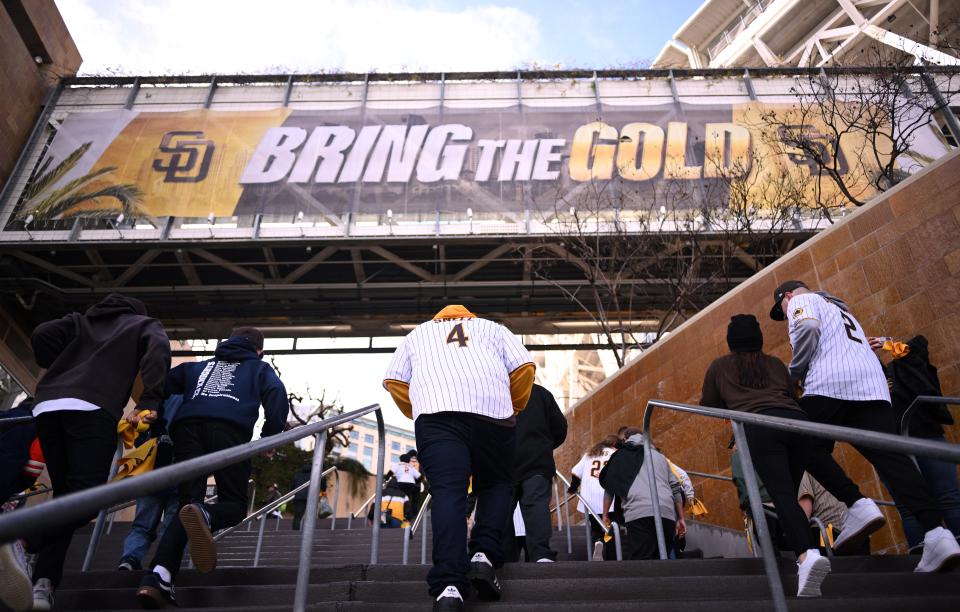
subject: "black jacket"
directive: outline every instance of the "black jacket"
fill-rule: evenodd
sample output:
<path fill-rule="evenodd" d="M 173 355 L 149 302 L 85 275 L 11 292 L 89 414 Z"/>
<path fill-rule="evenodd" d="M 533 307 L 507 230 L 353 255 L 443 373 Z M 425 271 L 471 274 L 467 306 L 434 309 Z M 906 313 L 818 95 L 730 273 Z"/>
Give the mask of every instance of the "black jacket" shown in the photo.
<path fill-rule="evenodd" d="M 171 357 L 169 340 L 160 322 L 148 316 L 143 302 L 118 294 L 111 294 L 82 314 L 73 312 L 60 319 L 41 324 L 33 331 L 32 342 L 35 359 L 39 366 L 48 369 L 36 387 L 35 404 L 54 399 L 75 398 L 92 403 L 119 420 L 130 396 L 138 372 L 144 387 L 136 408 L 158 410 L 164 397 L 164 385 Z"/>
<path fill-rule="evenodd" d="M 621 499 L 626 498 L 644 462 L 644 446 L 636 445 L 628 442 L 621 445 L 610 457 L 608 461 L 599 474 L 599 482 L 605 491 Z"/>
<path fill-rule="evenodd" d="M 518 414 L 515 435 L 514 467 L 513 478 L 514 482 L 520 482 L 534 475 L 542 475 L 549 479 L 553 477 L 555 470 L 553 451 L 563 443 L 567 434 L 567 422 L 552 394 L 540 385 L 534 384 L 531 395 L 525 409 Z"/>
<path fill-rule="evenodd" d="M 898 431 L 902 428 L 904 413 L 916 397 L 920 395 L 943 396 L 936 368 L 929 363 L 928 345 L 926 337 L 919 335 L 907 342 L 910 350 L 907 356 L 892 361 L 888 367 L 888 374 L 892 381 L 892 389 L 891 398 Z M 946 407 L 942 404 L 923 403 L 915 407 L 910 418 L 909 432 L 912 437 L 940 437 L 943 433 L 942 425 L 952 425 L 954 420 Z"/>

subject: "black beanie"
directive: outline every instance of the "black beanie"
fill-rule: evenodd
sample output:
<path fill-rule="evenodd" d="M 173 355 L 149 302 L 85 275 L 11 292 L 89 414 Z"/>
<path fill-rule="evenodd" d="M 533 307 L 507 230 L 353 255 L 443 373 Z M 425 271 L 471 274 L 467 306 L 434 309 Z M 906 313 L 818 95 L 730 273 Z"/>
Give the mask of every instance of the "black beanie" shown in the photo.
<path fill-rule="evenodd" d="M 733 316 L 728 326 L 727 335 L 727 342 L 729 347 L 732 352 L 752 352 L 762 350 L 763 344 L 763 336 L 758 321 L 753 315 L 745 314 L 739 314 Z"/>

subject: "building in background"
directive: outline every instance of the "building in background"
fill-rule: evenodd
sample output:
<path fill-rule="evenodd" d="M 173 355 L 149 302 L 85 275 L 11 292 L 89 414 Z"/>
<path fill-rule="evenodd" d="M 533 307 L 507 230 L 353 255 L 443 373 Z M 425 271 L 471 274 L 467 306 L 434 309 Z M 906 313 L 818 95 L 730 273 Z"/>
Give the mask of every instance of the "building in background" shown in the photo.
<path fill-rule="evenodd" d="M 349 435 L 350 445 L 346 448 L 333 449 L 335 453 L 339 451 L 340 456 L 354 459 L 360 462 L 371 472 L 375 472 L 378 443 L 378 431 L 376 419 L 364 417 L 352 422 L 353 428 Z M 400 455 L 416 448 L 416 441 L 413 432 L 403 428 L 387 424 L 385 428 L 386 437 L 385 458 L 385 470 L 389 470 L 391 464 L 399 460 Z"/>
<path fill-rule="evenodd" d="M 694 68 L 817 67 L 842 62 L 856 64 L 857 54 L 877 43 L 914 55 L 926 64 L 955 65 L 959 63 L 954 51 L 945 53 L 940 47 L 941 42 L 956 39 L 960 25 L 960 4 L 954 0 L 706 0 L 665 45 L 653 62 L 653 68 Z"/>

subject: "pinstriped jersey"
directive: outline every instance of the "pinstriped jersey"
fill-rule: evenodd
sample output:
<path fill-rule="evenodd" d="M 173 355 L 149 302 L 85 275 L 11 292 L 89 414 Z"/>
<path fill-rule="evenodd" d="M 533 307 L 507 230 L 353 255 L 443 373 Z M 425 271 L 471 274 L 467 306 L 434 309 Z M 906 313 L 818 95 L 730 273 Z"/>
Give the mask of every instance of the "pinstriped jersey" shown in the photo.
<path fill-rule="evenodd" d="M 889 388 L 880 362 L 873 352 L 859 323 L 850 313 L 816 293 L 804 293 L 789 300 L 787 316 L 791 345 L 796 347 L 799 325 L 808 318 L 818 321 L 820 326 L 820 336 L 818 345 L 803 381 L 804 395 L 814 395 L 853 401 L 890 400 Z"/>
<path fill-rule="evenodd" d="M 478 318 L 436 319 L 420 324 L 408 334 L 393 355 L 384 378 L 408 383 L 414 421 L 420 415 L 448 411 L 473 413 L 496 419 L 506 419 L 513 416 L 509 374 L 526 363 L 532 363 L 532 358 L 517 336 L 503 326 L 488 320 Z"/>

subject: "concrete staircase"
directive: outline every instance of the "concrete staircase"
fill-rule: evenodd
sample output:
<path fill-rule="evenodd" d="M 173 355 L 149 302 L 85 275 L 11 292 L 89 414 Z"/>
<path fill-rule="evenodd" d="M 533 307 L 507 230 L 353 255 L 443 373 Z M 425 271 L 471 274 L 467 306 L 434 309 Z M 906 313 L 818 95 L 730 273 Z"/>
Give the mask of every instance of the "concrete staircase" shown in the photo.
<path fill-rule="evenodd" d="M 732 610 L 739 612 L 765 611 L 773 608 L 760 559 L 723 559 L 623 562 L 588 562 L 582 528 L 574 531 L 573 554 L 567 554 L 565 534 L 554 532 L 553 548 L 562 550 L 558 564 L 509 564 L 500 573 L 505 598 L 496 604 L 469 601 L 469 609 L 532 612 L 568 610 L 585 612 L 630 610 L 674 612 Z M 402 531 L 381 531 L 381 564 L 369 565 L 369 530 L 365 527 L 329 531 L 329 521 L 320 521 L 315 540 L 309 599 L 311 609 L 325 611 L 419 611 L 431 609 L 425 583 L 426 565 L 401 565 Z M 207 575 L 184 569 L 177 582 L 177 597 L 183 609 L 219 609 L 259 611 L 290 610 L 293 599 L 300 533 L 291 531 L 287 522 L 276 532 L 272 521 L 267 530 L 259 568 L 251 568 L 256 531 L 234 533 L 221 544 L 219 569 Z M 824 597 L 818 600 L 789 600 L 791 610 L 862 611 L 959 610 L 960 606 L 960 574 L 916 575 L 912 571 L 918 557 L 853 557 L 833 560 L 834 571 L 823 584 Z M 119 523 L 101 543 L 92 572 L 69 571 L 56 597 L 57 610 L 137 610 L 134 592 L 142 574 L 113 571 L 127 526 Z M 79 567 L 87 537 L 78 533 L 70 552 L 67 569 Z M 796 592 L 795 566 L 786 560 L 780 565 L 787 594 Z M 420 557 L 419 533 L 410 544 L 410 561 L 417 563 Z"/>

